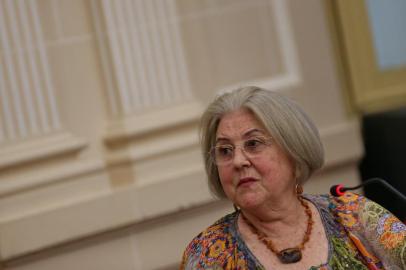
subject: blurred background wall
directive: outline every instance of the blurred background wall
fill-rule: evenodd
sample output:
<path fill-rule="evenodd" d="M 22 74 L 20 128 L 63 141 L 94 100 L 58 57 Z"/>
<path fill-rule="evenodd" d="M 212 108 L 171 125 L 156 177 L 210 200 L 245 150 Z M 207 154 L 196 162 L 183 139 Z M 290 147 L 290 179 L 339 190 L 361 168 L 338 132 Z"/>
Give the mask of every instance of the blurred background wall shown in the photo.
<path fill-rule="evenodd" d="M 0 250 L 1 268 L 13 270 L 84 269 L 177 269 L 185 245 L 204 228 L 232 209 L 230 203 L 213 199 L 206 186 L 196 129 L 202 110 L 218 92 L 244 85 L 257 85 L 280 92 L 298 101 L 315 121 L 320 130 L 327 156 L 326 167 L 306 184 L 305 191 L 311 193 L 327 193 L 331 184 L 339 182 L 352 186 L 360 182 L 358 164 L 364 153 L 360 125 L 363 116 L 405 106 L 405 61 L 395 67 L 380 69 L 376 62 L 366 3 L 353 7 L 350 1 L 234 0 L 0 0 Z"/>

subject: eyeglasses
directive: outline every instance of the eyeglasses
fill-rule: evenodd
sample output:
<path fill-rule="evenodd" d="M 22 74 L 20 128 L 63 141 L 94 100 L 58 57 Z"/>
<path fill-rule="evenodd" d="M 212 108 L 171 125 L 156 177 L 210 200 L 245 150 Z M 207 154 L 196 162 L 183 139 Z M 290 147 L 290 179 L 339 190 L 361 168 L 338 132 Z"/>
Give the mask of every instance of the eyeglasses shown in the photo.
<path fill-rule="evenodd" d="M 228 144 L 220 144 L 213 147 L 209 153 L 212 161 L 218 166 L 222 166 L 230 164 L 234 158 L 235 154 L 236 148 L 239 147 L 247 158 L 254 158 L 260 156 L 271 144 L 271 138 L 263 138 L 255 137 L 257 138 L 252 138 L 244 141 L 240 144 L 236 145 Z"/>

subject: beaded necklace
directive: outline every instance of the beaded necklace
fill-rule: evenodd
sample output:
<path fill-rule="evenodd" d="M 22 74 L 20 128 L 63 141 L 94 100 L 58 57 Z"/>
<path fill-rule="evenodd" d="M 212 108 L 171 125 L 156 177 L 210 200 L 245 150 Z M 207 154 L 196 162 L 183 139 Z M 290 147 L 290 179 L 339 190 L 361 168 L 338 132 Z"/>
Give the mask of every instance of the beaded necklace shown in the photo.
<path fill-rule="evenodd" d="M 301 204 L 305 208 L 305 212 L 308 217 L 307 228 L 302 241 L 298 246 L 284 249 L 279 251 L 275 248 L 272 242 L 265 233 L 259 230 L 246 218 L 242 212 L 241 213 L 243 219 L 249 226 L 252 232 L 257 236 L 260 241 L 264 243 L 267 248 L 276 255 L 281 262 L 285 264 L 295 263 L 301 260 L 302 256 L 302 250 L 304 249 L 304 245 L 309 241 L 312 229 L 313 224 L 312 213 L 308 204 L 301 196 L 297 196 Z"/>

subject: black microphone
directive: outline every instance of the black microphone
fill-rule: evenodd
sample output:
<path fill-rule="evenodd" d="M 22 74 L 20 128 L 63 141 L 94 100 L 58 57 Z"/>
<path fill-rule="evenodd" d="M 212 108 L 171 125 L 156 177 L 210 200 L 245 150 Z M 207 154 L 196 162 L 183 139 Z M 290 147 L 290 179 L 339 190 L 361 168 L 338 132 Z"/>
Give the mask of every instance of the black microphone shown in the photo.
<path fill-rule="evenodd" d="M 333 185 L 330 189 L 330 194 L 336 197 L 338 197 L 344 195 L 345 191 L 350 190 L 354 190 L 372 183 L 378 183 L 384 186 L 396 195 L 406 203 L 406 196 L 404 195 L 384 180 L 380 178 L 372 178 L 365 181 L 361 184 L 357 186 L 353 187 L 345 187 L 341 184 L 337 185 Z"/>

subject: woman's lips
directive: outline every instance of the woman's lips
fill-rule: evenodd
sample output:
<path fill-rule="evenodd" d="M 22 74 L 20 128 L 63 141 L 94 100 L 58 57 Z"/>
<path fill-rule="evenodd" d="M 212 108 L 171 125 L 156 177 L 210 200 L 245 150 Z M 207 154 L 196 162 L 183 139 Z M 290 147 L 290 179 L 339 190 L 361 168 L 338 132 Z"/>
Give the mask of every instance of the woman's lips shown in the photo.
<path fill-rule="evenodd" d="M 250 177 L 244 177 L 246 178 L 241 178 L 238 183 L 237 187 L 244 185 L 248 185 L 252 183 L 257 181 L 257 179 Z"/>

